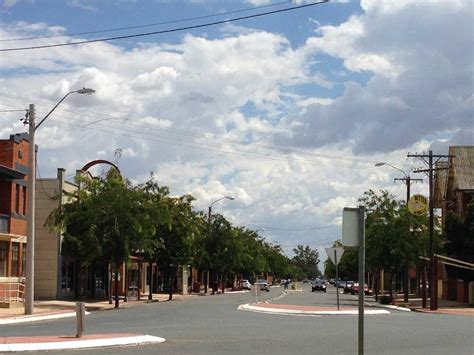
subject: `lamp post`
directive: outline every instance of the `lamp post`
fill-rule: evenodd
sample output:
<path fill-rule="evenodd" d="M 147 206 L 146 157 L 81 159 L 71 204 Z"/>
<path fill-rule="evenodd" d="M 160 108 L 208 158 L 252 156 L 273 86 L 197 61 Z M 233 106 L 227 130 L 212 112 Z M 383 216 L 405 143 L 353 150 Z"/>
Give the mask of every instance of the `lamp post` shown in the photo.
<path fill-rule="evenodd" d="M 35 122 L 35 104 L 29 104 L 29 114 L 28 118 L 29 132 L 29 159 L 28 182 L 28 218 L 27 227 L 28 237 L 27 235 L 26 276 L 25 303 L 25 314 L 29 315 L 33 314 L 34 304 L 34 271 L 35 239 L 35 195 L 36 179 L 35 175 L 36 167 L 35 144 L 35 133 L 38 128 L 65 99 L 69 95 L 74 93 L 81 94 L 91 94 L 95 92 L 95 90 L 88 88 L 86 88 L 68 92 L 44 117 L 37 125 Z"/>
<path fill-rule="evenodd" d="M 225 196 L 214 201 L 209 205 L 208 212 L 208 235 L 210 239 L 211 237 L 211 223 L 212 207 L 214 204 L 222 200 L 226 199 L 231 200 L 235 200 L 235 197 Z M 207 293 L 207 288 L 209 275 L 209 271 L 207 271 L 205 286 L 205 293 Z M 214 287 L 213 289 L 213 294 L 214 292 Z"/>
<path fill-rule="evenodd" d="M 395 166 L 385 162 L 379 162 L 374 165 L 378 167 L 386 165 L 392 168 L 401 172 L 404 176 L 403 178 L 394 178 L 394 182 L 397 181 L 404 181 L 406 185 L 406 205 L 408 208 L 408 203 L 410 199 L 410 189 L 412 182 L 424 181 L 421 179 L 414 179 L 409 176 L 406 172 L 399 168 Z M 404 273 L 403 281 L 404 295 L 404 302 L 408 302 L 409 301 L 408 290 L 408 267 L 407 267 Z"/>

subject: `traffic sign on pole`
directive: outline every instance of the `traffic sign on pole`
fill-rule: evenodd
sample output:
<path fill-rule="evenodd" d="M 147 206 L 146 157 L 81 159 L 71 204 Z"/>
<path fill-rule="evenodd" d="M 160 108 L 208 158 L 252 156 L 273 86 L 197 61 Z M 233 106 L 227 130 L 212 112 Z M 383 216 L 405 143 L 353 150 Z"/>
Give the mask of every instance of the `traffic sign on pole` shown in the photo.
<path fill-rule="evenodd" d="M 325 248 L 325 250 L 329 258 L 333 263 L 333 264 L 337 265 L 341 259 L 344 252 L 344 249 L 341 247 L 336 247 L 334 248 Z"/>

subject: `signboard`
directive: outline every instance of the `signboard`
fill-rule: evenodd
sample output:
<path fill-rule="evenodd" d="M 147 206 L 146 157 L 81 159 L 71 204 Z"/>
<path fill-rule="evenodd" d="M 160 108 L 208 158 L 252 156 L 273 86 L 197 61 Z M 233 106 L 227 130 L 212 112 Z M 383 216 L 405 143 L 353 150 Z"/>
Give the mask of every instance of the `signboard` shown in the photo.
<path fill-rule="evenodd" d="M 337 247 L 335 248 L 325 248 L 325 250 L 329 258 L 335 265 L 339 263 L 344 252 L 344 249 L 341 247 Z"/>
<path fill-rule="evenodd" d="M 425 196 L 417 194 L 418 195 L 413 195 L 408 202 L 408 209 L 413 215 L 417 215 L 417 216 L 425 214 L 428 211 L 429 205 L 428 199 Z"/>
<path fill-rule="evenodd" d="M 342 240 L 342 244 L 345 246 L 359 246 L 359 208 L 353 208 L 345 207 L 343 210 L 343 217 Z"/>

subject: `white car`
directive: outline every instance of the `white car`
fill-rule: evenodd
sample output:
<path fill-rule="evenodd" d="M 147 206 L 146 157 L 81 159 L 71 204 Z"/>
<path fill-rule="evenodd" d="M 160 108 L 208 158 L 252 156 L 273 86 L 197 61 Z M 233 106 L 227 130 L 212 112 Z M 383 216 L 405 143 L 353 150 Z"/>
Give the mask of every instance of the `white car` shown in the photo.
<path fill-rule="evenodd" d="M 260 288 L 260 290 L 267 290 L 265 291 L 270 292 L 270 288 L 266 280 L 264 279 L 259 279 L 255 281 L 254 285 L 258 285 L 256 286 Z"/>
<path fill-rule="evenodd" d="M 244 289 L 251 290 L 252 285 L 251 284 L 248 280 L 244 279 L 245 280 L 241 280 L 241 288 Z"/>

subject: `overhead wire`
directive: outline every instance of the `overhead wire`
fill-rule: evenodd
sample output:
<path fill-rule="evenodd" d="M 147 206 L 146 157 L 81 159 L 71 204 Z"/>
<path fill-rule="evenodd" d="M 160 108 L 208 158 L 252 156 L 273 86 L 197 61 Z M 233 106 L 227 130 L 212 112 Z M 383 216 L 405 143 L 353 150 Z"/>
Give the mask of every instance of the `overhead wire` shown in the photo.
<path fill-rule="evenodd" d="M 238 17 L 195 25 L 169 29 L 165 30 L 134 34 L 110 37 L 60 43 L 32 46 L 20 47 L 4 48 L 0 49 L 0 52 L 8 52 L 43 49 L 87 44 L 101 42 L 106 42 L 134 38 L 163 34 L 172 33 L 220 25 L 223 24 L 241 21 L 249 19 L 267 16 L 301 9 L 323 4 L 328 3 L 330 0 L 322 0 L 317 2 L 289 7 L 287 8 L 264 12 L 256 14 Z"/>
<path fill-rule="evenodd" d="M 137 25 L 99 30 L 79 32 L 73 33 L 68 33 L 57 35 L 49 35 L 26 37 L 12 38 L 4 39 L 0 39 L 0 42 L 4 42 L 21 41 L 42 39 L 57 38 L 70 37 L 103 33 L 122 31 L 134 29 L 158 26 L 192 21 L 228 15 L 238 13 L 253 11 L 265 8 L 275 7 L 290 3 L 291 3 L 291 0 L 281 2 L 269 4 L 265 5 L 255 6 L 248 8 L 222 12 L 213 14 L 186 18 L 147 24 Z"/>
<path fill-rule="evenodd" d="M 153 135 L 161 138 L 182 141 L 182 135 L 188 135 L 204 141 L 210 141 L 213 147 L 216 143 L 216 139 L 231 144 L 238 144 L 247 147 L 251 147 L 248 143 L 233 139 L 225 138 L 207 133 L 199 133 L 182 129 L 169 128 L 147 122 L 142 122 L 121 117 L 111 116 L 106 114 L 98 113 L 91 114 L 88 112 L 66 109 L 62 110 L 75 113 L 79 113 L 83 116 L 97 118 L 95 115 L 100 115 L 107 118 L 103 120 L 110 118 L 107 128 L 112 127 L 123 131 L 123 124 L 139 128 L 143 126 L 152 127 L 153 130 L 165 131 L 169 134 L 179 135 L 179 137 L 171 137 L 157 134 Z M 312 156 L 319 158 L 335 159 L 357 163 L 372 164 L 375 162 L 369 160 L 338 156 L 334 156 L 305 151 L 299 149 L 295 149 L 260 143 L 253 143 L 251 148 L 256 147 L 268 149 L 272 150 L 285 151 L 289 153 L 297 153 Z M 317 163 L 321 165 L 332 166 L 347 167 L 349 166 L 343 165 L 343 166 L 332 163 L 318 161 Z M 12 97 L 13 99 L 32 100 L 27 98 L 9 95 L 0 92 L 0 96 Z M 110 120 L 124 120 L 119 126 L 111 124 Z M 151 132 L 133 131 L 132 132 L 140 134 L 151 135 Z M 89 128 L 91 122 L 86 123 L 78 128 Z M 295 158 L 291 159 L 300 161 L 301 159 Z M 62 115 L 55 113 L 56 117 Z M 193 143 L 196 144 L 204 144 L 202 143 Z M 97 124 L 101 122 L 93 122 Z M 178 131 L 176 133 L 172 131 Z"/>

